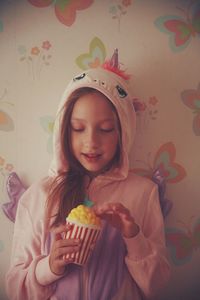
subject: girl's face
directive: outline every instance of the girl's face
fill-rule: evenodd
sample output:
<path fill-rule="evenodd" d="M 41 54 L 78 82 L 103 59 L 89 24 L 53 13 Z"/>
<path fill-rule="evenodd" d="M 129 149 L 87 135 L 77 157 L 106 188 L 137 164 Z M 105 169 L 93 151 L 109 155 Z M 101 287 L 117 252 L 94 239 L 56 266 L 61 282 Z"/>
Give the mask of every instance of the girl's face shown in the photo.
<path fill-rule="evenodd" d="M 93 93 L 82 96 L 77 100 L 74 106 L 71 117 L 71 140 L 72 150 L 75 157 L 86 170 L 90 172 L 91 175 L 99 174 L 103 171 L 115 155 L 119 139 L 119 133 L 117 121 L 117 117 L 107 99 L 104 95 L 98 92 Z"/>

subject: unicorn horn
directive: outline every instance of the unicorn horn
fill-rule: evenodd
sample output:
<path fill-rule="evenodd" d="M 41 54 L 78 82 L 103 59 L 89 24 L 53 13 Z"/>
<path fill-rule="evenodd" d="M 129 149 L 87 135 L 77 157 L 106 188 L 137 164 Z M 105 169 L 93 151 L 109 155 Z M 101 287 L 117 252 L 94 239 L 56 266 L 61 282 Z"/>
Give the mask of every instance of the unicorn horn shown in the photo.
<path fill-rule="evenodd" d="M 118 51 L 117 47 L 114 51 L 114 52 L 109 62 L 111 68 L 115 68 L 118 69 L 119 68 L 118 55 Z"/>
<path fill-rule="evenodd" d="M 118 75 L 123 78 L 123 79 L 128 80 L 130 79 L 130 75 L 125 73 L 125 71 L 120 69 L 118 58 L 118 50 L 117 47 L 114 51 L 114 52 L 110 60 L 106 60 L 103 64 L 103 66 L 102 64 L 103 69 L 110 71 Z"/>

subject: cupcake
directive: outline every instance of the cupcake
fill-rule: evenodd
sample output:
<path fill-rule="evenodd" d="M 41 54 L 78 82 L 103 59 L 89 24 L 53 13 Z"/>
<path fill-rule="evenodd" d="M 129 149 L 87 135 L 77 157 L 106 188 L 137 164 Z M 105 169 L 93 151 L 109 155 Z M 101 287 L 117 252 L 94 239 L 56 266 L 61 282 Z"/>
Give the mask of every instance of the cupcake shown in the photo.
<path fill-rule="evenodd" d="M 85 265 L 88 260 L 90 256 L 91 252 L 91 245 L 95 244 L 99 236 L 101 229 L 101 223 L 100 218 L 96 216 L 93 210 L 89 207 L 82 205 L 78 205 L 77 207 L 72 209 L 66 219 L 67 224 L 73 224 L 73 229 L 67 232 L 65 238 L 70 238 L 81 239 L 82 243 L 81 242 L 81 247 L 79 251 L 75 253 L 66 254 L 66 258 L 73 258 L 75 263 L 81 265 Z"/>

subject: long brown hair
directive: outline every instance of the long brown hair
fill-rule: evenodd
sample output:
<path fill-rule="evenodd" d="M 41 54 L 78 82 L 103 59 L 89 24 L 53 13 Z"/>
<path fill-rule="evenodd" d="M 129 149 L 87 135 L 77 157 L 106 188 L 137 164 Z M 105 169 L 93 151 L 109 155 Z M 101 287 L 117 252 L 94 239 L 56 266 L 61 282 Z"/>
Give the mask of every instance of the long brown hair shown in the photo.
<path fill-rule="evenodd" d="M 62 119 L 61 132 L 61 142 L 62 152 L 65 158 L 68 165 L 68 170 L 56 176 L 51 185 L 47 200 L 47 216 L 55 218 L 51 226 L 56 226 L 62 223 L 65 223 L 66 217 L 71 210 L 79 204 L 83 203 L 85 197 L 84 176 L 88 173 L 75 157 L 72 150 L 71 143 L 71 117 L 74 106 L 77 100 L 81 97 L 89 94 L 96 93 L 101 93 L 93 88 L 85 88 L 80 88 L 74 91 L 70 96 L 64 107 L 63 106 L 64 111 Z M 114 158 L 112 160 L 109 165 L 109 167 L 120 162 L 121 144 L 121 128 L 118 115 L 116 109 L 109 99 L 108 101 L 112 109 L 116 114 L 118 122 L 119 137 L 119 141 Z M 57 206 L 56 210 L 56 214 L 52 217 L 52 210 L 55 205 Z"/>

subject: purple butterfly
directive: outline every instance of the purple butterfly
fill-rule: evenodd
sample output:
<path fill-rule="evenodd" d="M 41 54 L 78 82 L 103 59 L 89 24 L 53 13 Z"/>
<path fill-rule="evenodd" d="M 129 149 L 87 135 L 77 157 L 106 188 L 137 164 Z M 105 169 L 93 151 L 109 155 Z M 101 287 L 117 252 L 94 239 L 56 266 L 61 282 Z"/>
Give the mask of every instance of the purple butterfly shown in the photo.
<path fill-rule="evenodd" d="M 162 173 L 161 169 L 157 168 L 153 173 L 152 178 L 153 181 L 158 185 L 159 199 L 162 213 L 164 217 L 165 218 L 169 213 L 172 208 L 172 201 L 166 198 L 165 197 L 166 185 L 166 181 L 164 176 Z"/>
<path fill-rule="evenodd" d="M 2 209 L 6 216 L 13 222 L 15 222 L 15 218 L 18 204 L 19 199 L 25 191 L 26 189 L 18 176 L 15 172 L 13 172 L 8 175 L 8 176 L 6 184 L 7 193 L 10 200 L 10 201 L 5 203 L 2 205 Z"/>

